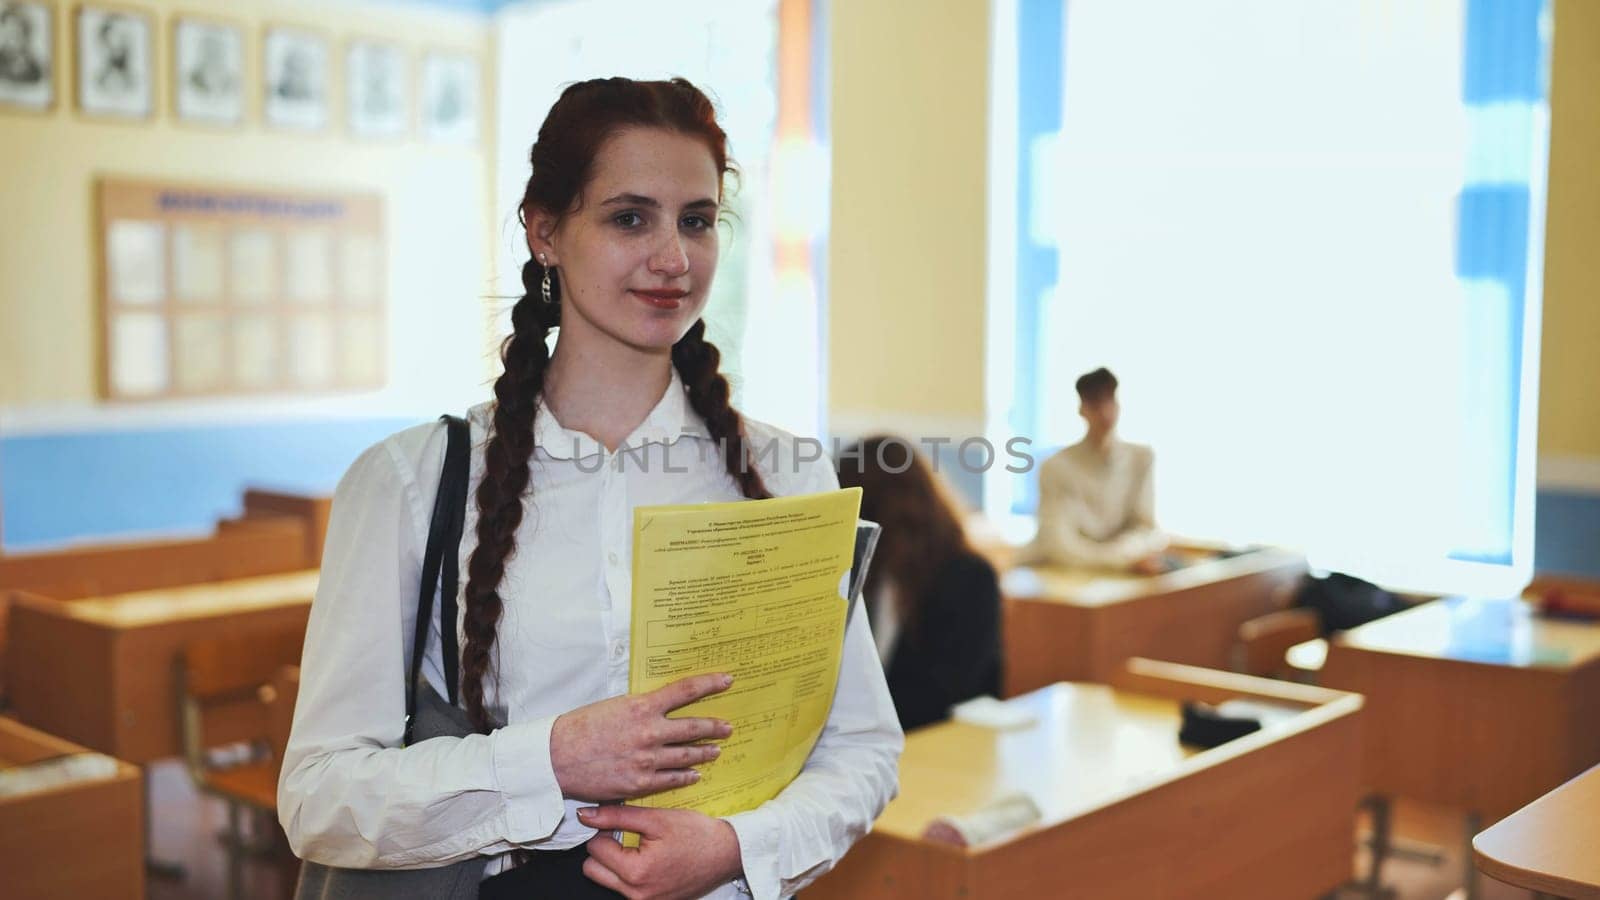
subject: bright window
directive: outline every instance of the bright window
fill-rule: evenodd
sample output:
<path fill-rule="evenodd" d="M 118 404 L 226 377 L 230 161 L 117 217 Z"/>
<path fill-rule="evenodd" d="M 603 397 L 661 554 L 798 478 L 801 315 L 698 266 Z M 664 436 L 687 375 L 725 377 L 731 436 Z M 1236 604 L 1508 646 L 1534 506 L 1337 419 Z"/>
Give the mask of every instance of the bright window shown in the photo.
<path fill-rule="evenodd" d="M 1301 546 L 1315 564 L 1402 586 L 1442 590 L 1506 591 L 1526 583 L 1532 560 L 1533 470 L 1550 20 L 1543 0 L 1476 0 L 1398 4 L 1368 0 L 1240 0 L 1180 4 L 1164 0 L 1005 0 L 996 4 L 992 200 L 991 436 L 1029 435 L 1038 451 L 1081 436 L 1073 379 L 1104 364 L 1122 379 L 1123 435 L 1157 449 L 1158 516 L 1173 533 Z M 1032 512 L 1033 478 L 992 472 L 984 489 L 990 514 Z"/>

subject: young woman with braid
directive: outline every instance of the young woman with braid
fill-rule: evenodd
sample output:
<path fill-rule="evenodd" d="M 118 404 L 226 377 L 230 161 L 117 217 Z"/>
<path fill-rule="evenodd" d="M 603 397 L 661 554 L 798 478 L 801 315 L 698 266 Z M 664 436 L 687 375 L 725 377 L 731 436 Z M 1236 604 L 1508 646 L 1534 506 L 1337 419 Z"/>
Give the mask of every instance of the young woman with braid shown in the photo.
<path fill-rule="evenodd" d="M 837 479 L 826 461 L 800 461 L 792 437 L 733 410 L 716 348 L 705 339 L 704 310 L 716 264 L 727 143 L 706 97 L 688 83 L 608 79 L 575 84 L 563 93 L 540 128 L 521 209 L 530 253 L 492 401 L 471 410 L 472 456 L 459 629 L 462 702 L 480 734 L 428 740 L 401 749 L 404 683 L 422 554 L 446 440 L 442 424 L 419 426 L 390 437 L 360 456 L 338 488 L 304 655 L 301 690 L 279 792 L 280 819 L 298 855 L 345 868 L 418 868 L 490 856 L 480 897 L 776 898 L 789 895 L 831 867 L 874 820 L 894 790 L 901 735 L 863 614 L 848 626 L 837 695 L 825 729 L 802 773 L 780 795 L 756 809 L 718 820 L 696 812 L 614 805 L 691 782 L 732 730 L 727 722 L 667 714 L 731 683 L 722 673 L 706 672 L 645 695 L 628 696 L 632 508 L 833 490 Z M 438 630 L 431 634 L 422 672 L 444 697 Z M 610 837 L 613 829 L 639 832 L 642 846 L 626 850 Z M 751 453 L 776 441 L 776 456 Z"/>

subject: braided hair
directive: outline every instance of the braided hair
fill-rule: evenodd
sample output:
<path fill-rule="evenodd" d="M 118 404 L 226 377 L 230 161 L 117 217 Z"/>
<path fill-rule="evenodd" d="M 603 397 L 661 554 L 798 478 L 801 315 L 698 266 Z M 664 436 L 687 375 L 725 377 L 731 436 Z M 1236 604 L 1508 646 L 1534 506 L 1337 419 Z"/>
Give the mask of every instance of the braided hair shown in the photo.
<path fill-rule="evenodd" d="M 477 508 L 476 546 L 468 560 L 464 605 L 464 642 L 461 661 L 461 691 L 469 717 L 480 733 L 492 730 L 483 698 L 504 603 L 500 590 L 507 563 L 516 550 L 516 539 L 530 487 L 530 463 L 535 448 L 534 421 L 550 358 L 546 343 L 550 329 L 561 325 L 561 283 L 552 271 L 548 304 L 540 291 L 548 270 L 532 257 L 522 268 L 524 294 L 511 309 L 512 332 L 501 346 L 503 372 L 494 383 L 494 408 L 485 455 L 485 474 L 474 496 Z M 524 228 L 531 209 L 562 215 L 573 207 L 590 176 L 594 159 L 604 141 L 625 127 L 656 127 L 704 139 L 721 176 L 732 171 L 726 154 L 726 138 L 708 98 L 686 80 L 648 81 L 609 77 L 569 85 L 551 109 L 530 152 L 531 173 L 521 205 Z M 729 381 L 719 372 L 720 352 L 705 337 L 705 322 L 699 319 L 672 348 L 672 362 L 686 388 L 690 404 L 722 451 L 726 470 L 747 498 L 771 497 L 752 460 L 741 415 L 730 404 Z"/>

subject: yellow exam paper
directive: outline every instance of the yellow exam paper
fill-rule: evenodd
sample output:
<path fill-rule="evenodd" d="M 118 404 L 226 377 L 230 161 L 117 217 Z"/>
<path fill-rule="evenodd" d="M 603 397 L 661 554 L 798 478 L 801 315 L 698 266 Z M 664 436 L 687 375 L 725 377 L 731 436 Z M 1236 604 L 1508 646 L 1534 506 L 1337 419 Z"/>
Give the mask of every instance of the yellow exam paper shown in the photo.
<path fill-rule="evenodd" d="M 800 771 L 825 723 L 837 682 L 848 610 L 843 587 L 851 565 L 861 490 L 853 488 L 817 494 L 755 501 L 639 508 L 635 510 L 630 691 L 641 694 L 687 676 L 724 671 L 734 676 L 732 688 L 674 711 L 671 716 L 712 716 L 730 721 L 734 729 L 716 760 L 698 767 L 702 777 L 696 784 L 628 802 L 656 808 L 691 808 L 716 817 L 752 809 L 779 793 Z"/>

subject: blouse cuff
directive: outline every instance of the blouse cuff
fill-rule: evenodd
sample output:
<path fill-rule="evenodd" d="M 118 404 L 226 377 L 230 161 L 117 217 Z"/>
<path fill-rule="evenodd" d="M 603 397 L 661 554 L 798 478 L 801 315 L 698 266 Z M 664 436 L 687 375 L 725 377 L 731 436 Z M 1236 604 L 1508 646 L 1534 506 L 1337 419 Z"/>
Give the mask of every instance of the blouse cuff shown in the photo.
<path fill-rule="evenodd" d="M 782 900 L 778 858 L 779 824 L 770 811 L 759 808 L 724 818 L 732 826 L 738 839 L 745 882 L 754 900 Z"/>
<path fill-rule="evenodd" d="M 565 804 L 553 770 L 550 752 L 550 736 L 555 716 L 507 725 L 490 734 L 495 778 L 504 800 L 506 825 L 505 840 L 517 844 L 527 844 L 547 838 L 555 831 L 565 814 Z"/>

